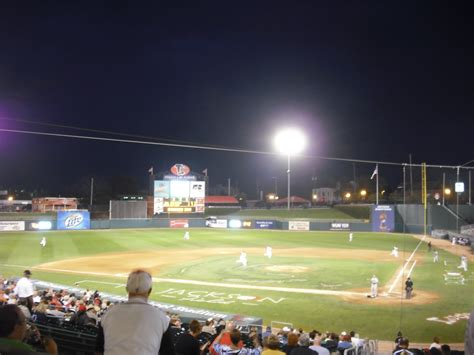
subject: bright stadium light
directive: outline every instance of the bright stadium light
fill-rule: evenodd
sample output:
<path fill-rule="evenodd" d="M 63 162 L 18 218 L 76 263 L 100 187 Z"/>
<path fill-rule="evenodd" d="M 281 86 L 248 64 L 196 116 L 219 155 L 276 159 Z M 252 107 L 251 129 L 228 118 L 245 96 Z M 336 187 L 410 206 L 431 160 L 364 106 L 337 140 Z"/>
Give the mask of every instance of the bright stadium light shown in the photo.
<path fill-rule="evenodd" d="M 285 155 L 287 155 L 288 159 L 287 180 L 288 184 L 287 188 L 288 196 L 287 207 L 289 211 L 290 208 L 290 202 L 291 198 L 290 189 L 290 164 L 291 156 L 300 153 L 304 148 L 306 144 L 306 139 L 304 135 L 300 130 L 291 128 L 280 131 L 275 137 L 274 142 L 277 151 Z"/>

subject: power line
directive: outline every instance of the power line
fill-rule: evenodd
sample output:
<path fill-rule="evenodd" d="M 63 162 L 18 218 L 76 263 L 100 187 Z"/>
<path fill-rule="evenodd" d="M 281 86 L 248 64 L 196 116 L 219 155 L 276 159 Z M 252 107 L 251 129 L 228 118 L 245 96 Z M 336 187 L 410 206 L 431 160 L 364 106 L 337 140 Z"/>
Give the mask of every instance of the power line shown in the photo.
<path fill-rule="evenodd" d="M 113 142 L 150 145 L 196 149 L 233 152 L 242 153 L 268 155 L 277 156 L 281 155 L 280 153 L 265 151 L 236 148 L 217 147 L 209 145 L 187 144 L 179 143 L 157 142 L 138 140 L 125 139 L 91 136 L 77 135 L 58 133 L 36 131 L 8 129 L 0 128 L 0 131 L 12 133 L 26 134 L 44 136 L 51 136 L 56 137 L 89 140 Z M 318 159 L 336 161 L 386 165 L 397 166 L 406 166 L 421 167 L 423 164 L 414 164 L 369 160 L 334 157 L 306 155 L 298 155 L 299 157 L 313 159 Z M 441 165 L 426 164 L 425 166 L 431 168 L 461 169 L 474 170 L 474 167 L 463 166 Z"/>

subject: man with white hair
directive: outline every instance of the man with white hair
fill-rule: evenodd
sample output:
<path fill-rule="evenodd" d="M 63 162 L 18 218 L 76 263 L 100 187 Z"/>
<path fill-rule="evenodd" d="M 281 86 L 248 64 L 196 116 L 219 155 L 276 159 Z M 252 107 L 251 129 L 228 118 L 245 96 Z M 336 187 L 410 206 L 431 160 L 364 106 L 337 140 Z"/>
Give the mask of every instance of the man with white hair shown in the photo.
<path fill-rule="evenodd" d="M 148 303 L 148 299 L 152 289 L 152 277 L 148 272 L 141 270 L 137 270 L 130 273 L 127 281 L 126 288 L 128 295 L 128 301 L 123 303 L 118 303 L 108 310 L 102 318 L 99 327 L 96 348 L 96 354 L 116 355 L 123 354 L 140 354 L 144 355 L 169 354 L 174 354 L 174 347 L 171 336 L 170 327 L 170 320 L 162 311 Z"/>

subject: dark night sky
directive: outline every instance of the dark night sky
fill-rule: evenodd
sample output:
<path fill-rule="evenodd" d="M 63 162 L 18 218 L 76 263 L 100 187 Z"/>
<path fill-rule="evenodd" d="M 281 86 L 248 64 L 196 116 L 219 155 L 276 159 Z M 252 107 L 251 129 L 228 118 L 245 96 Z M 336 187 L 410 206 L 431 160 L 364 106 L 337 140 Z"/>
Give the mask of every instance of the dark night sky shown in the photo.
<path fill-rule="evenodd" d="M 470 8 L 461 2 L 437 4 L 431 1 L 385 1 L 231 2 L 182 2 L 167 6 L 154 3 L 95 2 L 70 4 L 66 2 L 19 2 L 0 4 L 0 127 L 89 135 L 93 134 L 2 119 L 8 118 L 102 130 L 209 145 L 272 151 L 272 138 L 278 127 L 292 125 L 302 127 L 310 138 L 305 154 L 406 163 L 410 152 L 415 162 L 456 165 L 473 159 L 474 103 L 474 33 Z M 224 183 L 229 176 L 245 190 L 254 194 L 257 177 L 264 184 L 271 184 L 271 176 L 278 176 L 283 186 L 287 160 L 277 157 L 54 138 L 0 132 L 0 189 L 10 186 L 45 187 L 59 193 L 69 184 L 85 176 L 131 175 L 146 187 L 146 172 L 152 164 L 158 172 L 178 162 L 187 163 L 197 173 L 208 167 L 212 183 Z M 352 165 L 297 158 L 294 173 L 295 186 L 305 186 L 313 173 L 343 179 L 352 173 Z M 360 164 L 357 172 L 370 175 L 374 165 Z M 401 175 L 391 169 L 387 179 L 397 185 Z"/>

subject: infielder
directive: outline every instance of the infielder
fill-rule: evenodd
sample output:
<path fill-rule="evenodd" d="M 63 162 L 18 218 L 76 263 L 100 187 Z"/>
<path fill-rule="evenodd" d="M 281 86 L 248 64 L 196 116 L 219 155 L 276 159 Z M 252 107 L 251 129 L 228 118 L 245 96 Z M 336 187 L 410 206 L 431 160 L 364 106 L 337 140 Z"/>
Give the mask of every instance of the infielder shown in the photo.
<path fill-rule="evenodd" d="M 245 267 L 247 266 L 247 254 L 243 251 L 241 251 L 239 259 L 235 262 L 243 264 L 241 265 Z"/>
<path fill-rule="evenodd" d="M 379 281 L 375 274 L 374 274 L 371 279 L 371 297 L 373 298 L 377 297 L 378 291 L 378 285 Z"/>
<path fill-rule="evenodd" d="M 436 249 L 433 253 L 433 262 L 435 263 L 439 262 L 439 254 L 437 250 Z"/>
<path fill-rule="evenodd" d="M 399 257 L 398 248 L 395 246 L 394 246 L 392 251 L 390 255 L 391 255 L 397 258 Z"/>
<path fill-rule="evenodd" d="M 184 240 L 189 240 L 190 239 L 190 235 L 189 231 L 186 231 L 184 235 Z"/>
<path fill-rule="evenodd" d="M 452 245 L 454 246 L 456 243 L 456 237 L 453 237 L 452 240 Z"/>
<path fill-rule="evenodd" d="M 352 242 L 353 238 L 353 235 L 352 231 L 349 235 L 349 242 Z"/>
<path fill-rule="evenodd" d="M 43 236 L 40 242 L 40 244 L 43 248 L 45 247 L 47 242 L 46 237 Z"/>
<path fill-rule="evenodd" d="M 462 257 L 461 255 L 461 264 L 457 267 L 463 269 L 466 273 L 467 271 L 467 257 L 463 255 Z"/>
<path fill-rule="evenodd" d="M 268 257 L 270 260 L 272 257 L 272 247 L 268 246 L 265 249 L 264 256 Z"/>

